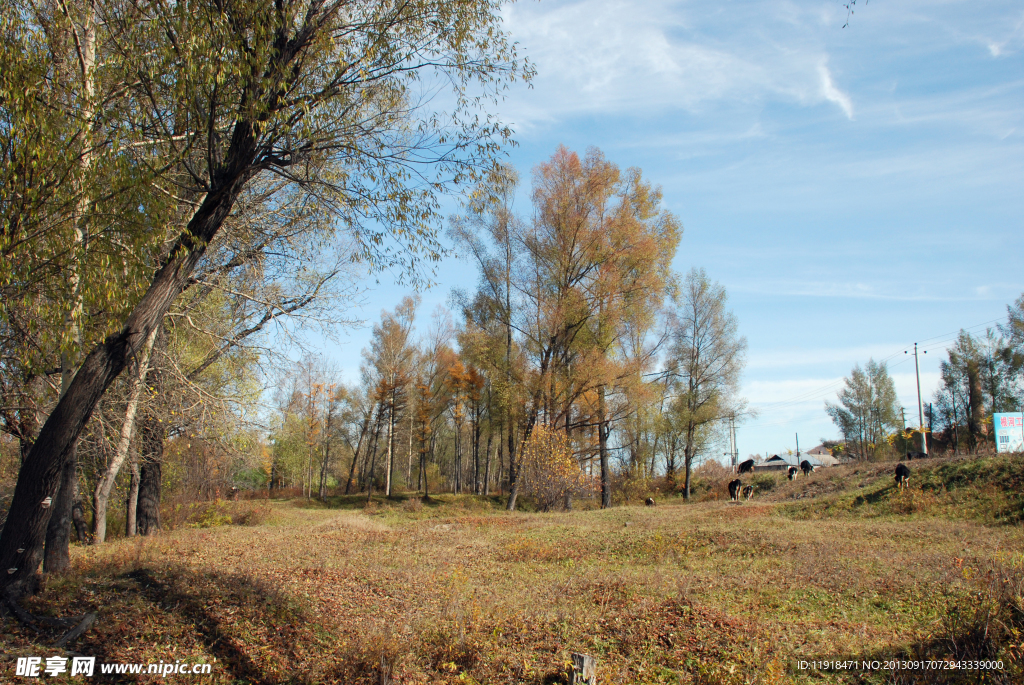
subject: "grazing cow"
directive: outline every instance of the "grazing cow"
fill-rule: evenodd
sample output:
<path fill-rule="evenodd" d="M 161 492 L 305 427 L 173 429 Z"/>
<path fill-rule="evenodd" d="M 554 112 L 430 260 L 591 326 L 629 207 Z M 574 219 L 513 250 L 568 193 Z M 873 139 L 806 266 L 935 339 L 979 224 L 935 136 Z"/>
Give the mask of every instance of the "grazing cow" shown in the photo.
<path fill-rule="evenodd" d="M 926 453 L 920 452 L 906 452 L 906 460 L 920 459 L 928 457 Z"/>
<path fill-rule="evenodd" d="M 729 483 L 728 487 L 731 500 L 735 501 L 739 500 L 740 490 L 742 486 L 742 482 L 739 478 Z"/>
<path fill-rule="evenodd" d="M 801 461 L 800 467 L 804 475 L 806 476 L 813 472 L 814 468 L 812 464 L 807 460 Z"/>
<path fill-rule="evenodd" d="M 799 473 L 799 469 L 793 465 L 788 468 L 788 477 L 790 481 L 795 480 Z"/>
<path fill-rule="evenodd" d="M 749 473 L 753 472 L 754 463 L 755 463 L 753 459 L 749 459 L 739 464 L 738 469 L 738 474 Z"/>
<path fill-rule="evenodd" d="M 656 505 L 655 499 L 651 498 L 647 498 L 645 501 L 645 505 L 649 507 L 652 507 Z"/>
<path fill-rule="evenodd" d="M 755 489 L 753 485 L 748 485 L 744 487 L 742 492 L 744 499 L 749 501 L 752 497 Z"/>
<path fill-rule="evenodd" d="M 901 463 L 896 466 L 895 473 L 895 480 L 897 488 L 902 491 L 905 488 L 909 487 L 910 468 Z"/>

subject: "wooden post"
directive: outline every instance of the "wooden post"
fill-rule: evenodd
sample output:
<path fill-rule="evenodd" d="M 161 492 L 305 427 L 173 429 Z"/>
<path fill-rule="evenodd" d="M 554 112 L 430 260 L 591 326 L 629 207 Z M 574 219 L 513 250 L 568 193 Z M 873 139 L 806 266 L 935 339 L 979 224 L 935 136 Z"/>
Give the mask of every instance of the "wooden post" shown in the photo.
<path fill-rule="evenodd" d="M 572 653 L 572 670 L 571 685 L 596 685 L 596 659 L 590 656 L 578 653 Z"/>

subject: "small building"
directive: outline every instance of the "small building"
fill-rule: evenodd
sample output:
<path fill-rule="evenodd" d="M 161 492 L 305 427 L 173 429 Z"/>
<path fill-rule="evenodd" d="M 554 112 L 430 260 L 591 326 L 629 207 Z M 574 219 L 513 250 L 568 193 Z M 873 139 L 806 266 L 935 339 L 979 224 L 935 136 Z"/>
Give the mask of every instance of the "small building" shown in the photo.
<path fill-rule="evenodd" d="M 755 471 L 786 471 L 792 464 L 782 457 L 778 455 L 774 455 L 763 462 L 754 466 Z"/>
<path fill-rule="evenodd" d="M 777 455 L 773 456 L 761 463 L 754 466 L 755 471 L 788 471 L 789 467 L 794 466 L 799 468 L 801 462 L 805 460 L 809 461 L 815 468 L 839 465 L 839 461 L 829 454 L 812 454 L 808 453 L 794 457 L 791 454 L 790 459 Z"/>

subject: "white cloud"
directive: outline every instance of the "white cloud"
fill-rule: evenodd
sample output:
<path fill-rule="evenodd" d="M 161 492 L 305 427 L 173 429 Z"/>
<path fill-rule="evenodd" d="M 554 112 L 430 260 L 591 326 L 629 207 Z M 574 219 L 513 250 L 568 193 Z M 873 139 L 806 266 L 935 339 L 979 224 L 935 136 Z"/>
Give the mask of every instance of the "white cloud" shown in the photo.
<path fill-rule="evenodd" d="M 853 108 L 851 100 L 849 96 L 835 86 L 832 76 L 824 60 L 818 66 L 818 71 L 821 81 L 822 95 L 828 100 L 838 105 L 843 111 L 849 120 L 853 120 Z"/>
<path fill-rule="evenodd" d="M 696 113 L 717 103 L 756 103 L 775 100 L 811 106 L 833 101 L 852 117 L 850 98 L 836 87 L 826 69 L 823 81 L 822 68 L 829 58 L 815 34 L 822 29 L 818 9 L 756 2 L 724 15 L 713 6 L 682 5 L 664 1 L 629 3 L 618 0 L 584 0 L 576 2 L 517 3 L 504 9 L 506 26 L 538 69 L 533 90 L 511 102 L 517 124 L 527 126 L 577 113 L 648 113 L 678 109 Z M 766 23 L 784 32 L 781 41 L 764 30 Z"/>

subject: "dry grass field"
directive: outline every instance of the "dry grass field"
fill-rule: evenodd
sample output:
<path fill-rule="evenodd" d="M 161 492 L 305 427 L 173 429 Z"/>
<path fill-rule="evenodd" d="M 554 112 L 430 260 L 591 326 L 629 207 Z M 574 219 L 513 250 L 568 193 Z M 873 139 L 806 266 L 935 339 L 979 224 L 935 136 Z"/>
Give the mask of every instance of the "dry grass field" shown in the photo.
<path fill-rule="evenodd" d="M 795 481 L 758 474 L 758 495 L 750 502 L 730 503 L 714 483 L 699 503 L 662 498 L 656 507 L 631 506 L 563 513 L 505 513 L 494 499 L 442 496 L 425 505 L 414 499 L 363 506 L 354 499 L 334 498 L 326 505 L 299 500 L 217 504 L 196 525 L 154 537 L 73 549 L 74 574 L 46 580 L 44 591 L 24 604 L 37 613 L 68 615 L 99 611 L 99 621 L 72 649 L 108 662 L 211 662 L 212 676 L 168 676 L 168 682 L 242 683 L 564 683 L 572 651 L 598 658 L 598 683 L 784 683 L 967 682 L 1024 683 L 1024 498 L 1024 459 L 1018 456 L 973 460 L 912 462 L 911 489 L 901 493 L 893 487 L 892 464 L 837 467 Z M 799 669 L 799 660 L 851 658 L 1001 658 L 1002 672 L 813 672 Z M 49 656 L 56 634 L 35 634 L 7 617 L 2 624 L 3 682 L 14 681 L 13 658 L 24 655 Z M 250 525 L 221 525 L 231 518 Z"/>

